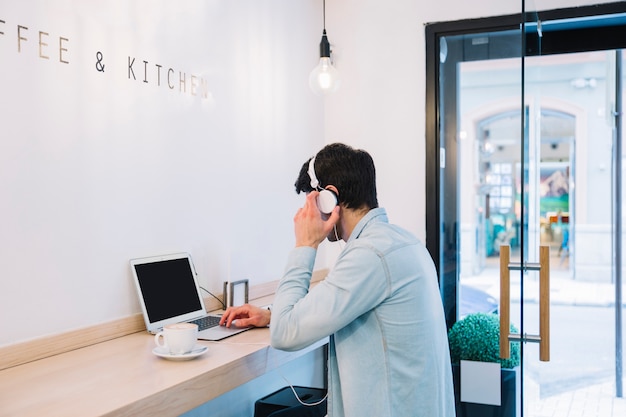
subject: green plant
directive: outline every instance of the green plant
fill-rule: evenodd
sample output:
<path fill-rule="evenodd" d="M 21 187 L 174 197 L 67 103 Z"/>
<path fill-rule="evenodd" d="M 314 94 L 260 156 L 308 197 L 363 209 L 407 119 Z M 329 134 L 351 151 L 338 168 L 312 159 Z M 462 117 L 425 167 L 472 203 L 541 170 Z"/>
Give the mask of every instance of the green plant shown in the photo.
<path fill-rule="evenodd" d="M 495 314 L 477 313 L 472 313 L 455 323 L 449 331 L 448 336 L 451 359 L 452 363 L 458 364 L 460 360 L 464 360 L 500 363 L 502 368 L 513 368 L 519 365 L 520 359 L 520 347 L 518 343 L 511 343 L 510 359 L 501 359 L 499 355 L 499 316 Z M 515 326 L 511 325 L 510 332 L 517 333 Z"/>

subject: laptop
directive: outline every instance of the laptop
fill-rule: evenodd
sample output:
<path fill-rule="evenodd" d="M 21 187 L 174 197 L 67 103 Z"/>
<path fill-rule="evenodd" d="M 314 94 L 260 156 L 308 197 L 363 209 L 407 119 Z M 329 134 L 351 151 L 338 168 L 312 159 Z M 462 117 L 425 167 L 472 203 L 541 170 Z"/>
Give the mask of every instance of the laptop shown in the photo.
<path fill-rule="evenodd" d="M 160 331 L 164 326 L 175 323 L 186 322 L 196 323 L 199 327 L 198 339 L 216 341 L 249 330 L 249 328 L 224 327 L 219 325 L 220 315 L 207 314 L 191 257 L 187 252 L 143 258 L 131 259 L 130 265 L 138 293 L 143 315 L 147 330 L 154 334 Z"/>

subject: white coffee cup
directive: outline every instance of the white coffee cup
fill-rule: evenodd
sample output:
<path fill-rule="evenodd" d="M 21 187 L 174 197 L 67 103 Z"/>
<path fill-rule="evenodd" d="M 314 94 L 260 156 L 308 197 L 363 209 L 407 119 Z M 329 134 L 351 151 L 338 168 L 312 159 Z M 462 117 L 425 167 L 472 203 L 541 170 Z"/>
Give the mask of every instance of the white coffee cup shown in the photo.
<path fill-rule="evenodd" d="M 180 355 L 190 352 L 196 344 L 198 335 L 198 325 L 191 323 L 176 323 L 164 327 L 163 330 L 155 335 L 155 344 L 159 347 L 164 349 L 174 355 Z"/>

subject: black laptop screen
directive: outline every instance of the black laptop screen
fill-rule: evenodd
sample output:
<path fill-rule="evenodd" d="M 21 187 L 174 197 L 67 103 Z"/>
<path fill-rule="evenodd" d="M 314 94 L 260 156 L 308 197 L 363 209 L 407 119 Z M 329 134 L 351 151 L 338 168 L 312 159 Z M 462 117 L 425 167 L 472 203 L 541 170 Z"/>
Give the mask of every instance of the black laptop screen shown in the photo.
<path fill-rule="evenodd" d="M 199 310 L 202 308 L 191 268 L 187 259 L 175 259 L 143 264 L 136 264 L 135 268 L 148 316 L 151 323 Z"/>

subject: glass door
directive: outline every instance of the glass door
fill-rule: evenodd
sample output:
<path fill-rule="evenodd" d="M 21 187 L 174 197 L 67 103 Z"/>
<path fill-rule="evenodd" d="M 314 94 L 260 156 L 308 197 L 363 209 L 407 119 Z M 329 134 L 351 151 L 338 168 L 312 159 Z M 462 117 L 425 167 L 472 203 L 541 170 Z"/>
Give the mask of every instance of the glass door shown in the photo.
<path fill-rule="evenodd" d="M 601 42 L 584 45 L 580 40 L 592 36 L 600 40 L 607 25 L 623 26 L 626 22 L 624 15 L 551 18 L 536 11 L 536 5 L 528 1 L 523 28 L 525 45 L 522 60 L 522 98 L 523 140 L 520 148 L 521 164 L 518 192 L 521 211 L 521 244 L 517 263 L 528 266 L 541 264 L 540 248 L 548 248 L 549 286 L 542 312 L 540 273 L 522 267 L 512 279 L 511 293 L 516 297 L 511 306 L 512 321 L 519 323 L 522 356 L 523 416 L 565 415 L 589 415 L 616 416 L 626 412 L 623 396 L 622 345 L 624 328 L 621 316 L 622 249 L 621 216 L 622 162 L 621 138 L 622 60 L 621 51 Z M 532 343 L 545 338 L 548 344 L 546 357 L 541 359 L 541 349 Z M 536 339 L 542 332 L 542 323 L 550 330 Z"/>
<path fill-rule="evenodd" d="M 427 188 L 437 195 L 438 204 L 427 205 L 427 244 L 440 270 L 441 287 L 449 327 L 472 312 L 501 314 L 501 247 L 508 248 L 510 280 L 510 321 L 517 329 L 513 338 L 521 351 L 519 399 L 514 416 L 626 416 L 626 401 L 623 397 L 623 301 L 621 297 L 623 243 L 623 149 L 621 145 L 621 107 L 624 85 L 622 46 L 626 47 L 624 36 L 609 36 L 608 33 L 626 33 L 626 4 L 620 10 L 609 6 L 601 16 L 595 8 L 538 13 L 528 8 L 522 15 L 468 22 L 463 31 L 459 23 L 427 29 L 427 39 L 436 50 L 437 63 L 428 67 L 436 87 L 436 108 L 430 132 L 427 128 L 428 146 L 439 155 L 436 167 L 427 167 Z M 540 311 L 540 266 L 543 260 L 550 273 L 550 287 L 543 293 L 548 296 L 549 313 Z M 542 317 L 549 327 L 549 361 L 540 360 L 539 336 Z M 547 248 L 547 259 L 540 259 L 541 248 Z"/>

